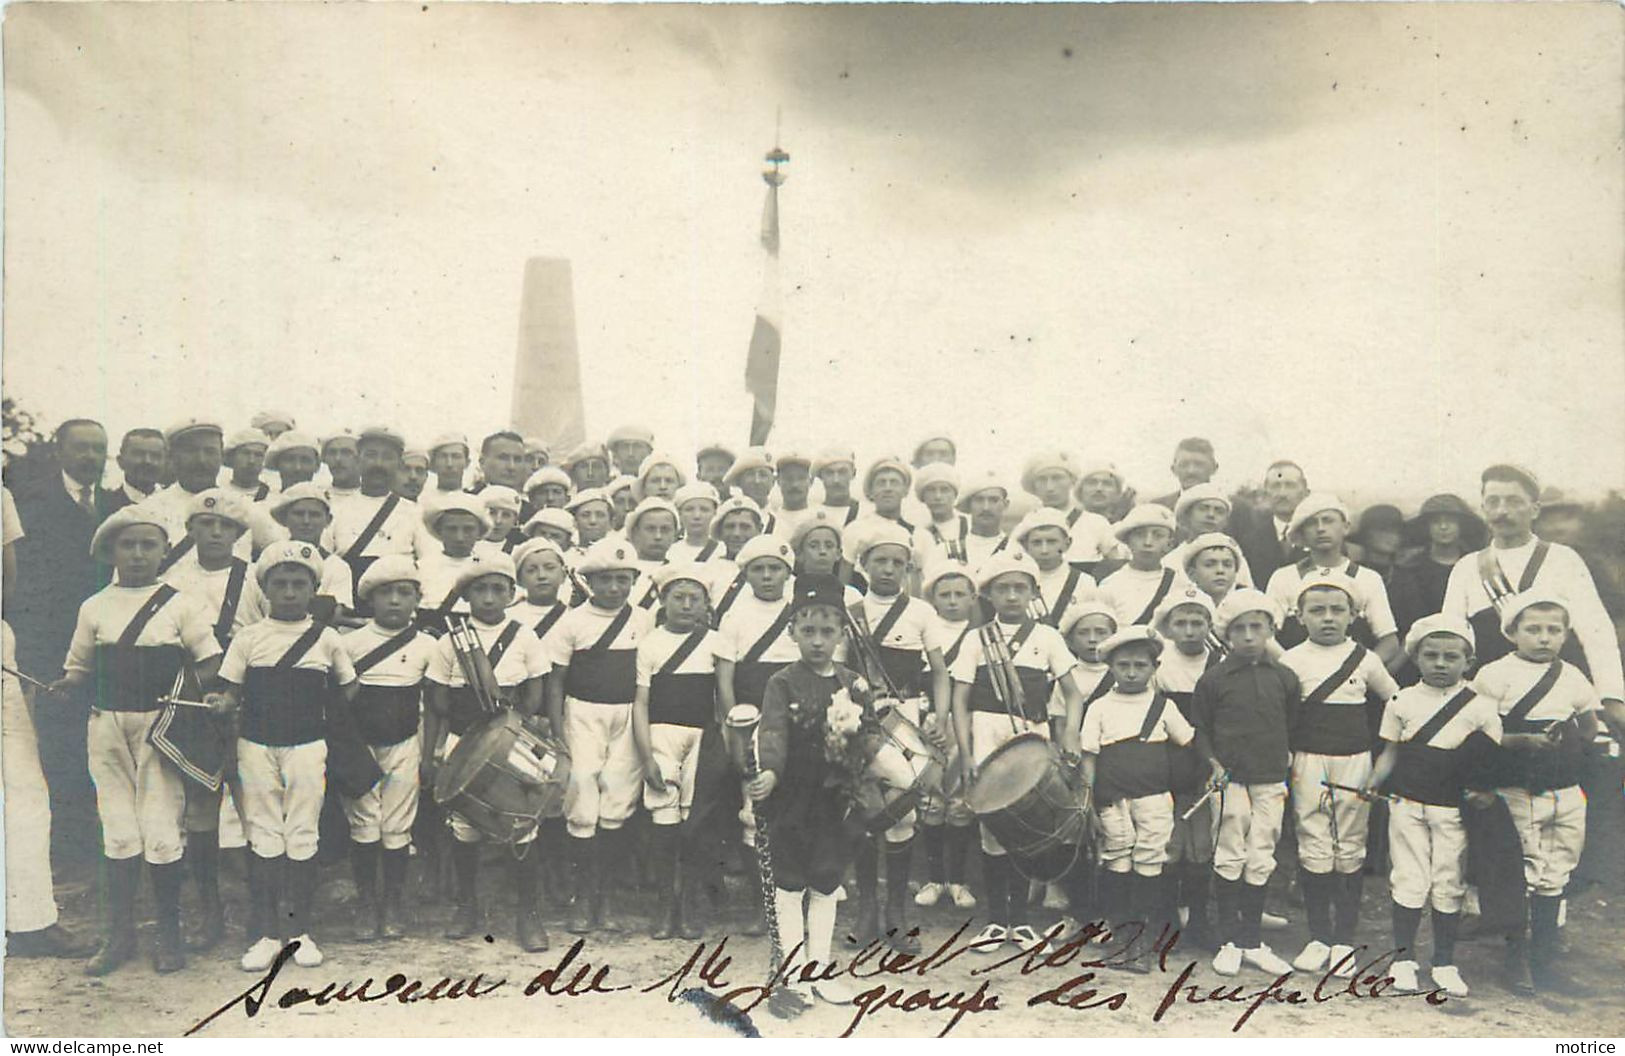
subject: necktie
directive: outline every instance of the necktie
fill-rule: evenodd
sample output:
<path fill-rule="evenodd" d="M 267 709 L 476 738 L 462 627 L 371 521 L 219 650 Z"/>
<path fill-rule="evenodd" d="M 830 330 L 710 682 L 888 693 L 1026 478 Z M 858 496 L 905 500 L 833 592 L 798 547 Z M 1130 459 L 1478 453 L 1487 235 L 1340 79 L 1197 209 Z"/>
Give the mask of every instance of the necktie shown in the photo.
<path fill-rule="evenodd" d="M 92 487 L 87 485 L 81 487 L 79 497 L 78 504 L 82 510 L 90 514 L 94 514 L 94 505 L 92 499 Z"/>

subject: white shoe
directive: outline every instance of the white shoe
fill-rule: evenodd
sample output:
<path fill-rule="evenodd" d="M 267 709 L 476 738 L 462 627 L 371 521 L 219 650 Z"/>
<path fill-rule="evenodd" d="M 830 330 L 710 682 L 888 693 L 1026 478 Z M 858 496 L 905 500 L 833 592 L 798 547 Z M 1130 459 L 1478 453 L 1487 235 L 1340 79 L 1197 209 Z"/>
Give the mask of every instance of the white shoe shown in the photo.
<path fill-rule="evenodd" d="M 324 956 L 321 950 L 314 942 L 308 933 L 298 936 L 294 941 L 298 942 L 298 946 L 293 955 L 293 960 L 298 967 L 311 968 L 319 966 L 324 962 Z"/>
<path fill-rule="evenodd" d="M 1303 949 L 1301 953 L 1293 960 L 1292 965 L 1294 969 L 1306 972 L 1314 972 L 1321 971 L 1327 964 L 1331 949 L 1328 945 L 1318 940 L 1311 940 Z"/>
<path fill-rule="evenodd" d="M 1332 967 L 1334 976 L 1347 978 L 1355 975 L 1359 967 L 1353 946 L 1345 944 L 1336 944 L 1331 947 L 1327 961 L 1328 965 Z"/>
<path fill-rule="evenodd" d="M 1419 965 L 1416 961 L 1407 960 L 1394 962 L 1389 969 L 1389 974 L 1392 978 L 1394 989 L 1399 992 L 1414 993 L 1418 991 L 1418 977 Z"/>
<path fill-rule="evenodd" d="M 1023 948 L 1030 949 L 1039 945 L 1040 939 L 1034 928 L 1029 925 L 1023 924 L 1010 929 L 1008 933 L 1008 938 Z"/>
<path fill-rule="evenodd" d="M 1271 975 L 1279 976 L 1289 974 L 1294 967 L 1272 951 L 1268 945 L 1261 943 L 1258 947 L 1243 951 L 1243 958 L 1246 963 Z"/>
<path fill-rule="evenodd" d="M 240 960 L 240 967 L 246 972 L 263 972 L 268 970 L 275 961 L 277 955 L 281 949 L 281 944 L 276 940 L 269 937 L 260 937 L 248 950 Z"/>
<path fill-rule="evenodd" d="M 1069 903 L 1067 897 L 1058 884 L 1053 883 L 1046 885 L 1042 908 L 1050 910 L 1061 910 L 1066 909 Z"/>
<path fill-rule="evenodd" d="M 963 884 L 949 884 L 947 889 L 955 906 L 962 909 L 974 908 L 977 904 L 976 898 L 967 886 Z"/>
<path fill-rule="evenodd" d="M 1266 911 L 1261 914 L 1260 924 L 1261 930 L 1281 930 L 1288 926 L 1290 922 L 1289 918 Z"/>
<path fill-rule="evenodd" d="M 820 980 L 812 984 L 812 991 L 819 998 L 828 1003 L 840 1005 L 851 1004 L 856 996 L 853 988 L 843 980 L 837 979 Z"/>
<path fill-rule="evenodd" d="M 1183 928 L 1188 926 L 1190 910 L 1188 906 L 1179 906 L 1177 910 L 1179 927 Z"/>
<path fill-rule="evenodd" d="M 1431 973 L 1434 985 L 1449 995 L 1455 997 L 1466 997 L 1470 992 L 1458 969 L 1455 965 L 1433 966 Z"/>
<path fill-rule="evenodd" d="M 1238 974 L 1242 963 L 1243 951 L 1232 943 L 1225 943 L 1214 956 L 1212 966 L 1215 973 L 1221 976 L 1229 977 Z"/>
<path fill-rule="evenodd" d="M 975 952 L 987 954 L 996 953 L 1009 938 L 1009 932 L 1003 926 L 989 923 L 973 940 L 973 944 L 970 948 Z"/>
<path fill-rule="evenodd" d="M 945 889 L 945 885 L 935 882 L 929 882 L 922 885 L 914 899 L 915 904 L 922 907 L 931 907 L 937 905 Z"/>

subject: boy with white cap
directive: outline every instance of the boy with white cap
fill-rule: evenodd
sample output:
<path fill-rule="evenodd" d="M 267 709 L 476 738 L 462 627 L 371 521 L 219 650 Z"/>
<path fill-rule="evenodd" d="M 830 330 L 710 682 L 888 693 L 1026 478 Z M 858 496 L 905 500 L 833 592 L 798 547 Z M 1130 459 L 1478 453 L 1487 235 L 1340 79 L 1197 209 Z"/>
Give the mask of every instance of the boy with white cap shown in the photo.
<path fill-rule="evenodd" d="M 552 508 L 564 509 L 573 491 L 573 485 L 567 473 L 557 466 L 544 465 L 533 472 L 525 482 L 523 489 L 532 510 Z"/>
<path fill-rule="evenodd" d="M 358 930 L 364 939 L 400 939 L 406 934 L 402 897 L 420 791 L 421 746 L 419 741 L 423 680 L 432 665 L 437 643 L 412 623 L 421 598 L 421 581 L 411 557 L 397 554 L 378 558 L 363 574 L 357 587 L 360 599 L 367 602 L 373 618 L 340 638 L 357 674 L 358 688 L 352 711 L 358 733 L 382 772 L 382 779 L 363 795 L 345 798 L 354 871 L 361 902 Z"/>
<path fill-rule="evenodd" d="M 87 735 L 89 763 L 102 830 L 103 859 L 100 889 L 107 914 L 98 951 L 85 967 L 86 975 L 101 976 L 111 972 L 135 954 L 135 902 L 144 857 L 150 867 L 159 920 L 155 968 L 165 974 L 184 967 L 179 924 L 185 797 L 183 778 L 153 747 L 149 738 L 178 672 L 190 663 L 201 685 L 214 676 L 222 651 L 203 612 L 171 585 L 158 581 L 158 568 L 168 544 L 164 513 L 142 502 L 114 511 L 94 532 L 91 554 L 115 567 L 117 579 L 81 603 L 60 679 L 51 686 L 54 695 L 89 683 L 93 694 Z"/>
<path fill-rule="evenodd" d="M 518 588 L 524 595 L 509 608 L 509 616 L 530 628 L 539 639 L 545 639 L 569 607 L 564 599 L 569 587 L 569 571 L 563 549 L 546 536 L 535 536 L 520 544 L 513 552 Z"/>
<path fill-rule="evenodd" d="M 647 456 L 638 467 L 635 474 L 637 481 L 634 491 L 635 497 L 640 500 L 651 497 L 672 500 L 678 489 L 687 483 L 687 477 L 674 455 L 662 452 L 655 452 Z"/>
<path fill-rule="evenodd" d="M 979 635 L 970 637 L 952 666 L 954 733 L 959 743 L 964 787 L 974 785 L 976 769 L 991 753 L 1018 734 L 1030 732 L 1048 736 L 1048 699 L 1058 683 L 1066 703 L 1062 752 L 1077 752 L 1075 732 L 1081 726 L 1082 698 L 1072 674 L 1077 663 L 1056 628 L 1034 621 L 1027 609 L 1037 592 L 1036 565 L 1024 551 L 1007 550 L 991 557 L 976 572 L 978 591 L 992 603 L 997 632 L 1004 638 L 1011 660 L 1007 673 L 1011 683 L 1020 687 L 1019 700 L 1001 701 L 994 675 Z M 1007 938 L 1029 947 L 1039 940 L 1027 917 L 1027 882 L 1016 877 L 1004 849 L 984 825 L 981 829 L 982 861 L 990 922 L 977 937 L 979 952 L 996 952 Z"/>
<path fill-rule="evenodd" d="M 506 611 L 515 591 L 516 579 L 512 559 L 501 553 L 461 569 L 456 586 L 460 600 L 469 608 L 467 624 L 492 671 L 498 707 L 512 707 L 527 721 L 536 722 L 541 714 L 544 684 L 551 668 L 547 651 L 529 628 L 510 618 Z M 423 776 L 427 785 L 461 739 L 482 728 L 490 718 L 466 679 L 450 634 L 436 643 L 425 676 L 427 683 L 424 744 L 433 764 Z M 478 894 L 481 832 L 453 810 L 449 816 L 453 842 L 452 859 L 456 877 L 456 910 L 444 937 L 461 940 L 484 933 Z M 527 953 L 547 949 L 547 935 L 538 915 L 537 895 L 541 855 L 536 853 L 514 854 L 514 879 L 517 898 L 516 942 Z M 548 723 L 555 732 L 559 729 L 558 713 L 549 700 Z M 535 842 L 535 830 L 521 835 L 518 844 Z"/>
<path fill-rule="evenodd" d="M 612 532 L 615 507 L 614 502 L 609 493 L 602 487 L 589 487 L 578 490 L 564 507 L 575 519 L 578 553 L 583 553 Z"/>
<path fill-rule="evenodd" d="M 431 443 L 428 450 L 431 472 L 435 478 L 434 491 L 443 493 L 464 491 L 465 479 L 470 459 L 470 449 L 466 436 L 453 432 L 439 435 Z"/>
<path fill-rule="evenodd" d="M 778 499 L 773 508 L 776 532 L 788 542 L 798 526 L 820 513 L 820 509 L 809 505 L 813 480 L 811 469 L 812 458 L 798 449 L 792 448 L 776 453 L 775 459 Z"/>
<path fill-rule="evenodd" d="M 611 505 L 611 527 L 614 532 L 619 533 L 624 531 L 625 521 L 636 503 L 635 495 L 636 477 L 620 476 L 611 480 L 603 489 L 610 499 Z"/>
<path fill-rule="evenodd" d="M 924 630 L 927 650 L 942 655 L 942 669 L 933 671 L 930 714 L 921 723 L 947 741 L 948 751 L 942 789 L 929 791 L 917 810 L 926 854 L 926 881 L 914 899 L 918 906 L 935 906 L 945 892 L 959 909 L 975 908 L 976 899 L 964 882 L 966 857 L 970 848 L 974 816 L 965 803 L 952 710 L 952 682 L 948 672 L 973 635 L 972 617 L 978 613 L 975 581 L 962 563 L 942 558 L 925 570 L 921 582 L 921 595 L 935 609 Z"/>
<path fill-rule="evenodd" d="M 799 649 L 789 634 L 790 610 L 786 593 L 794 558 L 788 545 L 776 537 L 763 534 L 750 539 L 740 550 L 736 560 L 746 589 L 739 591 L 718 623 L 714 643 L 720 714 L 725 714 L 739 703 L 759 706 L 769 677 L 799 657 Z"/>
<path fill-rule="evenodd" d="M 743 495 L 733 495 L 719 505 L 711 523 L 711 535 L 722 543 L 724 553 L 711 559 L 717 573 L 712 585 L 713 604 L 712 627 L 720 627 L 721 621 L 745 590 L 746 583 L 740 558 L 744 547 L 752 540 L 762 535 L 765 529 L 765 517 L 754 501 Z"/>
<path fill-rule="evenodd" d="M 1112 673 L 1113 688 L 1093 704 L 1083 718 L 1079 743 L 1082 753 L 1083 805 L 1097 810 L 1103 829 L 1100 851 L 1099 916 L 1108 926 L 1131 920 L 1142 922 L 1148 941 L 1140 953 L 1149 952 L 1159 933 L 1169 934 L 1177 928 L 1172 893 L 1163 869 L 1174 824 L 1169 745 L 1187 745 L 1194 739 L 1194 730 L 1185 717 L 1154 684 L 1163 641 L 1151 627 L 1132 624 L 1111 635 L 1099 648 Z M 1147 962 L 1138 955 L 1123 966 L 1131 971 L 1150 971 Z"/>
<path fill-rule="evenodd" d="M 858 518 L 860 507 L 859 502 L 851 497 L 851 487 L 857 471 L 855 455 L 850 450 L 837 447 L 823 450 L 812 462 L 812 473 L 824 487 L 824 505 L 839 517 L 842 525 L 849 525 Z"/>
<path fill-rule="evenodd" d="M 626 541 L 611 537 L 593 545 L 576 567 L 590 592 L 590 603 L 570 610 L 548 636 L 547 644 L 554 671 L 547 688 L 549 715 L 559 716 L 572 763 L 565 808 L 571 859 L 576 878 L 576 901 L 568 926 L 573 933 L 584 934 L 596 928 L 609 932 L 622 930 L 609 894 L 628 866 L 623 827 L 638 801 L 643 776 L 632 731 L 632 707 L 637 695 L 637 651 L 653 624 L 651 613 L 628 604 L 639 569 L 636 551 Z"/>
<path fill-rule="evenodd" d="M 970 518 L 955 509 L 960 490 L 959 473 L 950 462 L 933 462 L 919 469 L 914 476 L 914 494 L 927 511 L 930 518 L 915 529 L 914 538 L 915 559 L 918 567 L 925 568 L 943 558 L 962 564 L 969 560 L 967 547 L 971 526 Z"/>
<path fill-rule="evenodd" d="M 637 552 L 637 561 L 640 574 L 632 595 L 632 603 L 642 609 L 653 610 L 660 599 L 660 593 L 653 580 L 651 574 L 665 563 L 670 549 L 676 539 L 679 525 L 679 516 L 675 507 L 667 500 L 652 496 L 642 500 L 628 516 L 624 530 L 625 537 Z"/>
<path fill-rule="evenodd" d="M 533 435 L 527 435 L 522 438 L 525 468 L 526 473 L 533 473 L 547 463 L 550 457 L 550 446 L 544 438 Z"/>
<path fill-rule="evenodd" d="M 994 554 L 1003 550 L 1011 544 L 1003 526 L 1004 518 L 1009 506 L 1009 489 L 995 472 L 988 471 L 968 478 L 956 504 L 958 510 L 970 518 L 970 530 L 965 540 L 965 565 L 974 569 Z"/>
<path fill-rule="evenodd" d="M 1225 659 L 1198 679 L 1192 698 L 1197 749 L 1209 763 L 1213 785 L 1220 788 L 1213 866 L 1217 879 L 1217 937 L 1223 944 L 1213 960 L 1214 971 L 1221 976 L 1235 976 L 1244 961 L 1272 976 L 1289 973 L 1293 968 L 1262 942 L 1260 930 L 1267 884 L 1276 867 L 1275 851 L 1282 827 L 1290 760 L 1289 732 L 1296 722 L 1301 695 L 1298 676 L 1292 670 L 1269 658 L 1266 650 L 1283 615 L 1278 604 L 1258 590 L 1238 589 L 1229 594 L 1217 609 L 1216 625 L 1228 648 Z"/>
<path fill-rule="evenodd" d="M 423 521 L 428 533 L 441 544 L 439 552 L 426 555 L 419 565 L 422 591 L 422 609 L 425 615 L 468 611 L 467 601 L 462 598 L 461 578 L 465 570 L 481 565 L 500 554 L 481 550 L 478 544 L 490 533 L 491 523 L 484 503 L 478 495 L 460 493 L 445 493 L 423 511 Z"/>
<path fill-rule="evenodd" d="M 845 534 L 848 551 L 847 559 L 855 565 L 858 559 L 853 547 L 879 526 L 890 525 L 900 526 L 912 537 L 914 526 L 903 519 L 902 504 L 909 491 L 913 473 L 908 466 L 895 456 L 887 456 L 873 462 L 865 472 L 862 484 L 864 497 L 871 503 L 870 511 L 850 523 L 851 530 Z"/>
<path fill-rule="evenodd" d="M 1211 771 L 1205 759 L 1193 744 L 1170 749 L 1170 789 L 1174 797 L 1174 821 L 1165 870 L 1173 879 L 1175 904 L 1189 912 L 1182 936 L 1194 948 L 1213 949 L 1208 909 L 1216 812 L 1210 800 L 1188 819 L 1184 816 L 1202 796 Z M 1164 651 L 1157 669 L 1155 684 L 1177 707 L 1185 719 L 1194 725 L 1193 699 L 1196 682 L 1222 659 L 1222 651 L 1210 648 L 1216 609 L 1208 595 L 1189 583 L 1168 596 L 1155 614 L 1153 627 L 1173 647 Z"/>
<path fill-rule="evenodd" d="M 197 494 L 186 526 L 193 550 L 163 573 L 163 581 L 179 589 L 184 599 L 197 606 L 210 625 L 221 650 L 226 649 L 237 630 L 268 615 L 269 606 L 247 561 L 233 555 L 236 541 L 248 528 L 248 504 L 240 494 L 218 487 Z M 224 915 L 218 884 L 219 838 L 222 790 L 188 781 L 186 813 L 187 848 L 185 857 L 198 889 L 203 916 L 192 946 L 200 950 L 213 948 L 224 935 Z M 231 770 L 232 801 L 241 819 L 242 810 L 241 787 Z M 177 715 L 178 722 L 191 718 Z"/>
<path fill-rule="evenodd" d="M 661 565 L 650 576 L 660 599 L 663 624 L 650 629 L 637 651 L 637 687 L 633 710 L 633 734 L 644 777 L 643 802 L 652 819 L 651 848 L 656 874 L 665 877 L 652 938 L 700 938 L 697 919 L 689 919 L 687 893 L 698 888 L 690 883 L 684 867 L 697 865 L 695 848 L 682 846 L 678 826 L 688 818 L 693 804 L 702 733 L 716 720 L 714 634 L 709 625 L 709 572 L 696 563 Z"/>
<path fill-rule="evenodd" d="M 1196 485 L 1181 492 L 1175 502 L 1174 509 L 1177 536 L 1182 544 L 1207 536 L 1231 537 L 1227 535 L 1232 502 L 1217 485 L 1207 483 Z M 1242 586 L 1255 586 L 1250 570 L 1239 546 L 1232 538 L 1238 564 L 1235 574 L 1235 584 Z M 1184 545 L 1174 547 L 1164 559 L 1166 565 L 1182 572 L 1186 555 Z"/>
<path fill-rule="evenodd" d="M 607 440 L 606 447 L 617 473 L 636 477 L 643 462 L 653 453 L 654 433 L 643 425 L 625 424 L 613 429 Z"/>
<path fill-rule="evenodd" d="M 897 523 L 873 520 L 855 551 L 870 588 L 854 608 L 861 613 L 883 670 L 867 672 L 872 685 L 896 690 L 896 705 L 911 722 L 924 723 L 918 700 L 948 676 L 942 655 L 927 645 L 926 632 L 933 619 L 930 606 L 904 593 L 911 566 L 912 536 Z M 879 856 L 875 841 L 864 841 L 855 860 L 859 909 L 854 941 L 861 946 L 884 933 L 891 948 L 907 953 L 919 952 L 919 939 L 909 931 L 905 909 L 917 812 L 912 811 L 884 833 L 887 900 L 884 931 L 880 923 L 878 898 Z M 927 736 L 946 744 L 946 740 L 933 723 Z M 850 534 L 857 534 L 864 520 L 854 524 Z"/>
<path fill-rule="evenodd" d="M 776 475 L 771 454 L 764 447 L 752 447 L 746 449 L 731 466 L 724 477 L 724 483 L 736 493 L 749 498 L 765 512 L 776 481 Z M 771 513 L 765 513 L 766 522 L 764 531 L 772 532 L 776 523 Z"/>
<path fill-rule="evenodd" d="M 512 550 L 523 537 L 518 528 L 522 502 L 517 491 L 503 485 L 491 484 L 480 491 L 479 496 L 491 525 L 478 548 L 487 552 L 494 551 L 511 554 Z"/>
<path fill-rule="evenodd" d="M 348 428 L 341 428 L 335 432 L 320 438 L 321 460 L 328 470 L 330 478 L 328 490 L 335 509 L 357 494 L 360 483 L 358 437 Z"/>
<path fill-rule="evenodd" d="M 1181 577 L 1179 573 L 1162 563 L 1173 540 L 1174 520 L 1170 509 L 1151 503 L 1136 506 L 1112 528 L 1115 537 L 1129 549 L 1130 562 L 1107 575 L 1099 583 L 1099 594 L 1114 606 L 1120 626 L 1150 624 L 1158 607 L 1174 588 Z"/>
<path fill-rule="evenodd" d="M 1307 640 L 1285 651 L 1280 661 L 1299 677 L 1301 701 L 1292 734 L 1291 786 L 1300 875 L 1311 937 L 1293 966 L 1308 973 L 1328 968 L 1339 977 L 1355 974 L 1354 934 L 1358 921 L 1371 802 L 1355 793 L 1326 786 L 1325 782 L 1358 790 L 1371 774 L 1374 725 L 1368 712 L 1392 699 L 1399 688 L 1381 660 L 1364 646 L 1348 638 L 1360 588 L 1347 576 L 1335 571 L 1303 578 L 1293 605 L 1308 633 Z"/>
<path fill-rule="evenodd" d="M 336 689 L 347 707 L 356 695 L 355 670 L 337 632 L 312 618 L 309 611 L 324 568 L 316 546 L 291 540 L 267 548 L 253 568 L 270 606 L 269 617 L 244 627 L 232 641 L 218 672 L 223 689 L 205 697 L 218 713 L 238 715 L 237 765 L 242 785 L 250 853 L 251 943 L 240 964 L 245 971 L 262 972 L 271 967 L 286 938 L 298 943 L 292 959 L 303 968 L 321 965 L 324 955 L 311 939 L 309 915 L 316 887 L 319 826 L 327 778 L 327 706 Z"/>
<path fill-rule="evenodd" d="M 1370 795 L 1382 790 L 1397 797 L 1390 802 L 1388 825 L 1394 949 L 1399 952 L 1390 970 L 1397 991 L 1418 990 L 1417 937 L 1423 909 L 1431 902 L 1433 934 L 1432 976 L 1435 985 L 1455 997 L 1467 996 L 1468 990 L 1454 961 L 1454 947 L 1465 890 L 1466 833 L 1460 811 L 1464 788 L 1478 761 L 1501 740 L 1501 720 L 1493 700 L 1478 695 L 1463 681 L 1474 652 L 1474 632 L 1460 617 L 1437 614 L 1418 619 L 1407 636 L 1406 648 L 1421 674 L 1422 682 L 1401 690 L 1384 711 L 1380 733 L 1384 747 L 1365 786 Z"/>
<path fill-rule="evenodd" d="M 408 447 L 401 456 L 401 467 L 393 489 L 406 500 L 417 502 L 427 486 L 429 475 L 429 456 L 423 449 Z"/>
<path fill-rule="evenodd" d="M 313 611 L 328 620 L 353 608 L 353 571 L 338 554 L 329 552 L 321 543 L 327 538 L 332 516 L 327 490 L 311 482 L 289 485 L 268 500 L 266 509 L 292 541 L 308 543 L 316 547 L 322 563 L 321 578 L 313 604 Z"/>
<path fill-rule="evenodd" d="M 680 486 L 671 499 L 680 516 L 681 538 L 668 549 L 668 558 L 674 562 L 695 562 L 703 564 L 720 555 L 722 543 L 711 535 L 711 525 L 721 501 L 715 488 L 705 481 L 697 480 Z"/>
<path fill-rule="evenodd" d="M 277 474 L 280 486 L 284 490 L 296 484 L 312 481 L 320 464 L 320 453 L 315 439 L 306 434 L 293 430 L 280 433 L 270 444 L 265 455 L 265 467 Z"/>
<path fill-rule="evenodd" d="M 1502 634 L 1513 643 L 1514 652 L 1480 668 L 1472 687 L 1497 708 L 1503 730 L 1496 768 L 1496 791 L 1509 810 L 1523 848 L 1525 886 L 1529 896 L 1529 933 L 1526 941 L 1521 930 L 1509 938 L 1508 969 L 1515 983 L 1523 981 L 1517 964 L 1527 952 L 1528 974 L 1539 989 L 1582 994 L 1586 991 L 1559 968 L 1558 915 L 1563 894 L 1585 845 L 1586 799 L 1578 784 L 1581 768 L 1577 757 L 1597 734 L 1601 704 L 1597 690 L 1560 653 L 1571 631 L 1569 601 L 1552 591 L 1532 589 L 1503 600 L 1500 610 Z"/>
<path fill-rule="evenodd" d="M 1071 545 L 1070 529 L 1060 511 L 1047 507 L 1039 507 L 1026 515 L 1012 532 L 1010 537 L 1033 559 L 1038 571 L 1038 586 L 1043 612 L 1041 619 L 1053 627 L 1058 627 L 1066 617 L 1069 606 L 1094 593 L 1097 584 L 1081 565 L 1067 562 L 1066 557 Z"/>
<path fill-rule="evenodd" d="M 713 441 L 702 446 L 696 453 L 696 468 L 695 477 L 697 481 L 711 484 L 718 492 L 719 500 L 729 498 L 729 493 L 724 478 L 737 457 L 733 448 L 725 442 Z"/>
<path fill-rule="evenodd" d="M 261 502 L 270 494 L 271 488 L 261 477 L 271 439 L 258 430 L 250 428 L 233 433 L 225 442 L 222 449 L 223 461 L 229 475 L 223 486 L 252 502 Z"/>
<path fill-rule="evenodd" d="M 1356 588 L 1354 596 L 1356 607 L 1349 635 L 1366 648 L 1373 649 L 1391 671 L 1405 660 L 1382 576 L 1348 557 L 1343 545 L 1350 526 L 1347 507 L 1334 495 L 1313 492 L 1300 502 L 1289 520 L 1288 537 L 1307 546 L 1309 553 L 1294 564 L 1283 565 L 1271 575 L 1266 590 L 1286 612 L 1286 621 L 1277 637 L 1283 648 L 1289 649 L 1306 639 L 1306 632 L 1296 607 L 1302 584 L 1310 578 L 1336 573 L 1352 580 Z"/>
<path fill-rule="evenodd" d="M 559 464 L 569 475 L 577 491 L 603 488 L 610 482 L 612 474 L 610 458 L 604 446 L 596 443 L 585 442 L 568 452 Z"/>

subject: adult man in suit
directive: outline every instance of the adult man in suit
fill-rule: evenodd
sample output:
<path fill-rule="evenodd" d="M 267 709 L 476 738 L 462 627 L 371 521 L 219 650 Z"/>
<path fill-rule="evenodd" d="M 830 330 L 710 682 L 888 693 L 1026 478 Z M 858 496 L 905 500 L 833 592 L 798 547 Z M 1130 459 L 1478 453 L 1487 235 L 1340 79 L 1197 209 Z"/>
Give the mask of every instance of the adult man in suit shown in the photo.
<path fill-rule="evenodd" d="M 1288 531 L 1293 512 L 1309 491 L 1306 476 L 1301 466 L 1289 460 L 1278 460 L 1270 465 L 1265 474 L 1264 488 L 1270 502 L 1272 516 L 1268 519 L 1259 516 L 1243 517 L 1232 516 L 1231 535 L 1241 544 L 1244 556 L 1256 581 L 1266 583 L 1274 571 L 1299 559 L 1306 551 L 1290 540 Z"/>
<path fill-rule="evenodd" d="M 69 419 L 55 430 L 53 457 L 56 470 L 14 496 L 25 535 L 16 543 L 18 572 L 15 591 L 7 591 L 6 609 L 17 638 L 17 661 L 22 671 L 47 683 L 60 677 L 81 602 L 110 582 L 111 569 L 92 558 L 89 546 L 97 526 L 111 513 L 131 503 L 124 490 L 107 490 L 100 485 L 107 458 L 107 434 L 100 423 L 87 419 Z M 91 858 L 100 852 L 94 790 L 89 778 L 86 738 L 90 701 L 60 697 L 42 700 L 37 719 L 39 757 L 50 789 L 53 820 L 53 857 L 59 861 Z"/>

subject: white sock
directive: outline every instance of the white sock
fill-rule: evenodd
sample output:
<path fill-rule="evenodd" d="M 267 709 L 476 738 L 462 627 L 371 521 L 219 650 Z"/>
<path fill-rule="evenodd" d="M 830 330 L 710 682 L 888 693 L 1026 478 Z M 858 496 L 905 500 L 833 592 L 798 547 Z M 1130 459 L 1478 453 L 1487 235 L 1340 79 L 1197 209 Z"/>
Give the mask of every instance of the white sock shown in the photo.
<path fill-rule="evenodd" d="M 834 893 L 827 895 L 808 889 L 807 928 L 808 956 L 819 963 L 821 967 L 831 963 L 831 948 L 838 900 Z"/>
<path fill-rule="evenodd" d="M 803 890 L 789 891 L 775 887 L 774 896 L 777 924 L 782 956 L 797 964 L 795 948 L 804 940 L 803 915 Z M 805 949 L 802 953 L 804 961 Z"/>

